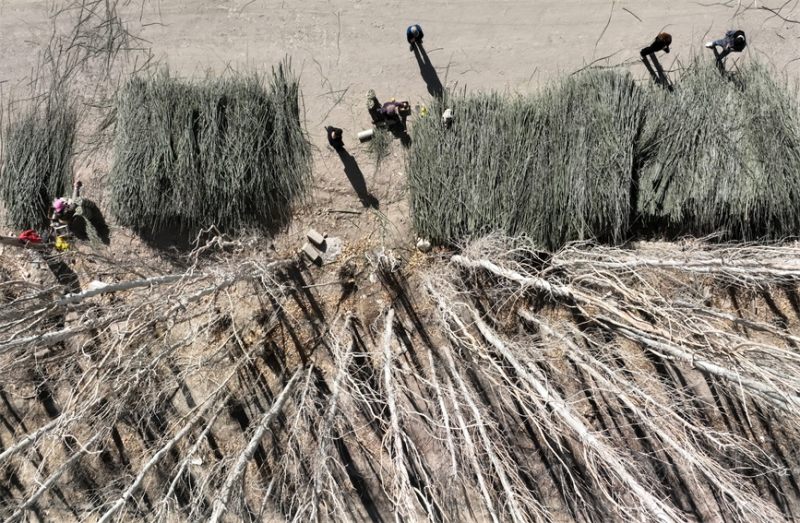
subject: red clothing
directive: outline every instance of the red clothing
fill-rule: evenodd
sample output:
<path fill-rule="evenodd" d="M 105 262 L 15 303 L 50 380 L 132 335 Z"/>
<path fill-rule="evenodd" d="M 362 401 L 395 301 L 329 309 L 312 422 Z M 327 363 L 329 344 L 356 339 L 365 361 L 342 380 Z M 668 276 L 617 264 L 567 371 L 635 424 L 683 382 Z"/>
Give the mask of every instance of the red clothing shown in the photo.
<path fill-rule="evenodd" d="M 22 232 L 18 237 L 18 239 L 25 242 L 34 243 L 41 243 L 42 239 L 36 231 L 32 229 L 30 229 Z"/>

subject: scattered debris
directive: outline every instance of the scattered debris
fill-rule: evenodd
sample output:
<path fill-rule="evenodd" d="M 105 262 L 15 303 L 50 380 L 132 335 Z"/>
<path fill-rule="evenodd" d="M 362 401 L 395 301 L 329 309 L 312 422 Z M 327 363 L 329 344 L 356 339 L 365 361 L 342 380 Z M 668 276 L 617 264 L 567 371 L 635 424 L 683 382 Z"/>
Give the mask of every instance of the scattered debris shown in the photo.
<path fill-rule="evenodd" d="M 312 228 L 307 231 L 306 237 L 307 235 L 308 240 L 321 249 L 324 250 L 325 236 Z"/>
<path fill-rule="evenodd" d="M 311 227 L 306 234 L 308 240 L 301 249 L 301 252 L 307 256 L 312 262 L 318 265 L 328 264 L 336 260 L 342 252 L 342 239 L 329 237 L 326 233 L 322 233 Z"/>
<path fill-rule="evenodd" d="M 325 212 L 330 213 L 334 213 L 353 214 L 358 215 L 362 214 L 362 212 L 358 210 L 342 209 L 332 209 L 328 208 Z"/>
<path fill-rule="evenodd" d="M 340 268 L 338 272 L 338 275 L 342 290 L 342 299 L 345 299 L 353 294 L 357 287 L 356 284 L 356 278 L 358 271 L 357 263 L 351 259 L 345 262 Z"/>
<path fill-rule="evenodd" d="M 322 264 L 322 252 L 309 242 L 306 242 L 301 249 L 302 253 L 306 255 L 313 263 L 318 264 Z"/>
<path fill-rule="evenodd" d="M 322 259 L 324 264 L 328 264 L 333 262 L 341 255 L 343 247 L 343 243 L 340 238 L 332 237 L 327 237 L 325 241 L 325 247 L 322 251 Z"/>

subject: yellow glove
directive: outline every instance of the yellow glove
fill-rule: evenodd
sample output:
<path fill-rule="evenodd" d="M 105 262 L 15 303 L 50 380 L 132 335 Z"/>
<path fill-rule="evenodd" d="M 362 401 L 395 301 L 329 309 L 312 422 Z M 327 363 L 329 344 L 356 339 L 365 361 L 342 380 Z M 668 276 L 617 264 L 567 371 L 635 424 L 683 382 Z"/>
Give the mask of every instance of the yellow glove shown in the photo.
<path fill-rule="evenodd" d="M 56 238 L 55 245 L 55 249 L 62 252 L 67 250 L 70 248 L 70 244 L 61 236 L 57 236 Z"/>

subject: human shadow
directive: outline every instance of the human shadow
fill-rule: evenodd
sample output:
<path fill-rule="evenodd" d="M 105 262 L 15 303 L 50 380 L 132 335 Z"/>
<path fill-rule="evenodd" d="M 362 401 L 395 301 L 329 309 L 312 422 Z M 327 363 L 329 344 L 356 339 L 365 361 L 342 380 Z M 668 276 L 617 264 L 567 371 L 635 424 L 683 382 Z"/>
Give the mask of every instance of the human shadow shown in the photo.
<path fill-rule="evenodd" d="M 445 91 L 436 71 L 430 61 L 427 53 L 424 47 L 420 42 L 419 44 L 413 46 L 414 54 L 418 64 L 422 78 L 426 83 L 427 89 L 430 95 L 438 98 L 442 96 Z"/>
<path fill-rule="evenodd" d="M 388 131 L 397 139 L 401 142 L 402 146 L 406 148 L 410 147 L 412 140 L 408 132 L 406 123 L 404 118 L 400 120 L 395 122 L 387 127 Z"/>
<path fill-rule="evenodd" d="M 106 245 L 110 245 L 110 229 L 106 221 L 104 216 L 97 205 L 91 200 L 84 199 L 82 205 L 84 214 L 75 216 L 70 224 L 70 230 L 79 240 L 90 241 Z"/>
<path fill-rule="evenodd" d="M 49 269 L 55 277 L 58 283 L 64 287 L 64 294 L 75 294 L 81 292 L 80 282 L 78 276 L 66 262 L 59 255 L 45 255 L 44 259 Z"/>
<path fill-rule="evenodd" d="M 344 148 L 339 148 L 337 152 L 344 168 L 345 174 L 351 184 L 363 206 L 371 208 L 378 209 L 379 205 L 378 199 L 368 191 L 364 176 L 354 157 Z"/>

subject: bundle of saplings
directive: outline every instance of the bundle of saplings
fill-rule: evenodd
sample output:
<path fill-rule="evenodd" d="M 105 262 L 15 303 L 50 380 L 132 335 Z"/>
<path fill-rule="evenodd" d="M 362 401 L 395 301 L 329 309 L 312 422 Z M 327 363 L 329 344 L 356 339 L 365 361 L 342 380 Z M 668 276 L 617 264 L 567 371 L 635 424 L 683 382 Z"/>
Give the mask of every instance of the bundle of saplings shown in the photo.
<path fill-rule="evenodd" d="M 800 121 L 795 94 L 766 67 L 755 62 L 723 77 L 709 63 L 695 62 L 684 72 L 674 93 L 655 93 L 648 112 L 643 151 L 643 165 L 639 181 L 638 206 L 645 232 L 696 235 L 717 234 L 721 239 L 732 240 L 779 239 L 800 233 Z"/>
<path fill-rule="evenodd" d="M 568 241 L 593 238 L 614 242 L 620 241 L 626 236 L 630 215 L 632 173 L 637 161 L 637 144 L 643 125 L 645 97 L 628 74 L 615 71 L 590 71 L 565 79 L 538 95 L 525 97 L 505 94 L 457 95 L 435 103 L 430 114 L 439 116 L 447 105 L 454 113 L 452 125 L 448 126 L 435 116 L 422 119 L 414 125 L 414 145 L 409 152 L 407 163 L 413 218 L 418 233 L 437 243 L 447 243 L 497 230 L 513 235 L 527 234 L 544 247 L 554 248 Z"/>
<path fill-rule="evenodd" d="M 77 127 L 77 110 L 66 96 L 54 94 L 41 101 L 11 112 L 10 121 L 3 134 L 3 162 L 0 171 L 0 192 L 6 212 L 6 220 L 9 226 L 17 230 L 30 228 L 41 229 L 47 226 L 49 207 L 54 198 L 64 196 L 72 189 L 72 159 Z"/>
<path fill-rule="evenodd" d="M 165 70 L 150 78 L 134 78 L 127 83 L 118 95 L 114 166 L 111 174 L 112 210 L 119 222 L 142 232 L 153 232 L 171 228 L 190 231 L 213 225 L 224 230 L 247 228 L 272 229 L 289 221 L 294 203 L 307 194 L 311 171 L 311 152 L 300 122 L 298 82 L 284 63 L 267 78 L 254 74 L 229 73 L 223 77 L 187 82 L 173 77 Z"/>

